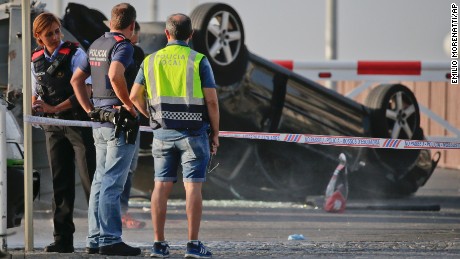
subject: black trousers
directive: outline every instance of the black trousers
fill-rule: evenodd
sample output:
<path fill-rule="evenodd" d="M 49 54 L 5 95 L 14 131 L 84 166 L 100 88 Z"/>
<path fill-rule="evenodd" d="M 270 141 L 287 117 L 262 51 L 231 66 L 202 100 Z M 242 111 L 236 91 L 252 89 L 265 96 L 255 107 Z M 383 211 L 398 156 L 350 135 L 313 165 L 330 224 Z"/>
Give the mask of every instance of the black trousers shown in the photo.
<path fill-rule="evenodd" d="M 92 128 L 86 127 L 44 126 L 47 152 L 53 183 L 53 195 L 52 202 L 54 229 L 54 238 L 56 242 L 60 242 L 68 244 L 73 244 L 73 234 L 75 231 L 75 226 L 73 222 L 73 217 L 75 194 L 75 165 L 77 165 L 87 202 L 89 201 L 90 189 L 96 166 L 96 159 L 94 141 L 92 134 Z"/>

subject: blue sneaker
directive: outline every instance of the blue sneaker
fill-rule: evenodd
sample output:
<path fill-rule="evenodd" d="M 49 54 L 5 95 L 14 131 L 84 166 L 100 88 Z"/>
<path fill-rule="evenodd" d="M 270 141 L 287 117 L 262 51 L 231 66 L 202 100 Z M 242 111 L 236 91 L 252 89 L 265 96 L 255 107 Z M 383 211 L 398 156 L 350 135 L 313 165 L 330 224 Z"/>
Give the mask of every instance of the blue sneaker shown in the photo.
<path fill-rule="evenodd" d="M 192 241 L 187 243 L 187 249 L 185 254 L 185 258 L 210 258 L 212 257 L 212 253 L 199 241 Z"/>
<path fill-rule="evenodd" d="M 166 242 L 162 241 L 164 242 L 154 242 L 153 246 L 152 247 L 150 257 L 159 258 L 165 258 L 169 257 L 169 246 Z"/>

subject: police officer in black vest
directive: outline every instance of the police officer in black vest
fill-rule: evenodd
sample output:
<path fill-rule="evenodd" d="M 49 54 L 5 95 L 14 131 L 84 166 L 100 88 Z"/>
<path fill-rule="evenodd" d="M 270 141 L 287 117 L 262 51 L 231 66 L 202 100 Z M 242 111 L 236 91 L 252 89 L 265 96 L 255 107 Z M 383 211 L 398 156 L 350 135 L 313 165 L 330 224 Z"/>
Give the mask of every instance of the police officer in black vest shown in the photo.
<path fill-rule="evenodd" d="M 33 22 L 33 34 L 39 47 L 32 54 L 32 88 L 33 93 L 32 100 L 34 112 L 47 117 L 69 120 L 90 120 L 79 104 L 75 96 L 70 82 L 73 72 L 81 59 L 86 59 L 86 54 L 74 43 L 62 41 L 61 26 L 59 19 L 50 13 L 42 13 Z M 55 242 L 44 248 L 46 252 L 70 253 L 74 251 L 73 242 L 73 235 L 75 228 L 73 221 L 73 215 L 75 195 L 75 164 L 78 165 L 81 181 L 88 202 L 90 190 L 95 168 L 95 148 L 91 128 L 79 127 L 57 126 L 43 126 L 45 132 L 47 153 L 52 176 L 53 189 L 52 210 L 53 208 L 54 238 Z"/>
<path fill-rule="evenodd" d="M 135 256 L 141 254 L 141 249 L 127 245 L 122 240 L 122 227 L 120 201 L 120 196 L 124 187 L 135 148 L 135 142 L 139 128 L 136 112 L 132 103 L 129 98 L 129 90 L 132 86 L 137 71 L 133 59 L 133 47 L 129 39 L 134 32 L 136 13 L 134 7 L 127 3 L 121 3 L 112 8 L 110 30 L 95 41 L 88 50 L 88 59 L 81 63 L 71 79 L 71 83 L 79 101 L 92 120 L 99 123 L 93 126 L 93 136 L 95 141 L 97 162 L 94 180 L 92 184 L 88 212 L 88 219 L 89 231 L 86 243 L 86 251 L 90 254 L 98 253 L 107 255 Z M 93 83 L 93 105 L 89 100 L 84 84 L 84 80 L 91 75 Z M 120 107 L 119 112 L 116 107 Z"/>

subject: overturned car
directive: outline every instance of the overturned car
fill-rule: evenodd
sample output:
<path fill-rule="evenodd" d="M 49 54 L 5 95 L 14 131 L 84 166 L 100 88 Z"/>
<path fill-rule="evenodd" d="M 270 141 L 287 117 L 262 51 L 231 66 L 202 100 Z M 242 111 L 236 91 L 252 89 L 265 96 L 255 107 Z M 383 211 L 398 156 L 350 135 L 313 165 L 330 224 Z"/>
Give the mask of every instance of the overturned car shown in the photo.
<path fill-rule="evenodd" d="M 218 87 L 222 131 L 291 133 L 344 136 L 393 138 L 421 140 L 425 138 L 420 125 L 420 111 L 414 94 L 402 84 L 390 84 L 377 86 L 372 90 L 364 104 L 353 101 L 317 83 L 250 52 L 245 44 L 245 34 L 243 24 L 238 14 L 231 6 L 220 3 L 205 3 L 195 8 L 190 15 L 195 32 L 191 46 L 207 56 L 213 68 Z M 402 150 L 314 145 L 246 139 L 221 138 L 221 147 L 218 154 L 212 159 L 208 176 L 208 182 L 204 187 L 204 197 L 208 199 L 226 199 L 231 198 L 261 200 L 280 200 L 303 201 L 306 195 L 324 194 L 325 188 L 339 160 L 339 153 L 345 153 L 347 161 L 349 190 L 351 196 L 364 194 L 368 197 L 394 197 L 412 195 L 430 178 L 439 158 L 433 160 L 430 150 Z M 64 34 L 68 40 L 77 40 L 85 49 L 104 32 L 109 30 L 105 23 L 106 17 L 100 12 L 75 3 L 69 3 L 62 21 Z M 164 22 L 141 23 L 140 45 L 147 54 L 164 47 L 166 43 Z M 148 194 L 153 185 L 153 160 L 150 155 L 140 157 L 139 166 L 134 179 L 134 187 Z M 150 144 L 148 133 L 143 133 L 141 147 L 147 148 Z"/>

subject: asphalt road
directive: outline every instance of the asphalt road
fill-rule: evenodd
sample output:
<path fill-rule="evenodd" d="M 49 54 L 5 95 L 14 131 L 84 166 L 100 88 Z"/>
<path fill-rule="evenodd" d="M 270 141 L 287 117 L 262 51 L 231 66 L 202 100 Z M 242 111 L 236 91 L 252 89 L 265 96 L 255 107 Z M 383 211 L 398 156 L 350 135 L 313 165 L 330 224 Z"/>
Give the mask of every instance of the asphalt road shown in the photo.
<path fill-rule="evenodd" d="M 200 235 L 201 239 L 213 252 L 215 258 L 236 258 L 240 257 L 255 258 L 315 258 L 319 257 L 332 258 L 343 257 L 362 258 L 460 258 L 460 170 L 437 169 L 430 180 L 412 197 L 403 199 L 381 200 L 350 200 L 344 213 L 334 214 L 324 212 L 321 207 L 321 197 L 308 197 L 308 205 L 276 202 L 225 201 L 205 201 L 202 225 Z M 72 254 L 51 254 L 42 252 L 44 247 L 52 242 L 52 227 L 50 205 L 50 194 L 42 194 L 41 199 L 34 202 L 34 251 L 24 252 L 24 226 L 7 230 L 15 233 L 7 238 L 9 257 L 17 258 L 108 258 L 100 255 L 88 255 L 83 252 L 87 230 L 86 205 L 80 202 L 75 213 L 76 232 L 75 241 L 76 252 Z M 171 258 L 183 258 L 186 240 L 186 222 L 184 200 L 173 200 L 168 205 L 167 238 L 171 246 Z M 124 230 L 123 239 L 129 244 L 141 247 L 143 251 L 142 257 L 147 257 L 153 240 L 153 234 L 148 203 L 142 200 L 132 200 L 130 211 L 136 218 L 143 220 L 147 223 L 146 228 L 141 230 Z M 304 236 L 304 240 L 288 240 L 288 235 L 299 234 Z M 78 201 L 84 200 L 83 193 L 78 193 Z"/>

